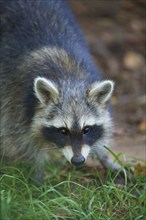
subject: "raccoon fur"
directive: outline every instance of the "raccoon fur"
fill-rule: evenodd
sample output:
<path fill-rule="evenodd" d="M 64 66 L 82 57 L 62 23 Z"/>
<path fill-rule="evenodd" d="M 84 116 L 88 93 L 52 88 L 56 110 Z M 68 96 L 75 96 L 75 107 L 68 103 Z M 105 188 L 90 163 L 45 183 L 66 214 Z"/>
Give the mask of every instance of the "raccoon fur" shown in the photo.
<path fill-rule="evenodd" d="M 120 169 L 120 165 L 116 164 L 108 158 L 107 151 L 103 146 L 109 146 L 113 127 L 112 119 L 107 108 L 107 103 L 110 99 L 114 88 L 114 82 L 110 80 L 102 80 L 100 74 L 95 65 L 92 59 L 85 41 L 73 15 L 68 7 L 68 3 L 63 0 L 8 0 L 0 2 L 1 18 L 0 26 L 1 30 L 1 41 L 0 54 L 1 66 L 0 70 L 1 74 L 1 142 L 0 151 L 1 161 L 10 163 L 18 161 L 26 161 L 37 166 L 35 177 L 40 182 L 44 180 L 44 164 L 48 159 L 50 149 L 56 148 L 62 152 L 69 161 L 71 163 L 76 166 L 83 164 L 88 156 L 92 156 L 96 159 L 100 160 L 104 167 L 116 170 Z"/>

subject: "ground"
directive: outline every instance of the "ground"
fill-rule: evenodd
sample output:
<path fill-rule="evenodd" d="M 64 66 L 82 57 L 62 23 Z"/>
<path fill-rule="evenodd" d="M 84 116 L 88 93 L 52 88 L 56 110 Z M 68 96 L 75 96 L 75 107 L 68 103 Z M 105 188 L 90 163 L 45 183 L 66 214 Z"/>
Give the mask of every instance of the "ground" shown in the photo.
<path fill-rule="evenodd" d="M 129 157 L 134 157 L 145 160 L 146 155 L 145 146 L 145 140 L 146 124 L 144 111 L 145 109 L 146 101 L 145 88 L 146 78 L 145 74 L 146 70 L 145 58 L 146 52 L 146 33 L 145 35 L 146 26 L 145 22 L 146 16 L 146 4 L 145 0 L 136 1 L 132 0 L 124 1 L 126 0 L 90 0 L 92 1 L 80 0 L 76 1 L 71 0 L 71 6 L 83 31 L 88 42 L 91 53 L 95 62 L 102 73 L 105 79 L 113 79 L 116 84 L 114 95 L 112 99 L 113 111 L 113 116 L 115 123 L 115 134 L 114 132 L 115 148 L 115 152 L 122 152 Z"/>

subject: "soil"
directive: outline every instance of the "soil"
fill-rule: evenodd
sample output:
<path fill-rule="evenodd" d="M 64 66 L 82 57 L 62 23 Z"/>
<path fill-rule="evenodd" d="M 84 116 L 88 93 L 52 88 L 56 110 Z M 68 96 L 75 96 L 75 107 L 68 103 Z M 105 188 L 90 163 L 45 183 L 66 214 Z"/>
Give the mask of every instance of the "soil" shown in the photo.
<path fill-rule="evenodd" d="M 113 112 L 113 116 L 115 123 L 115 131 L 114 135 L 115 143 L 115 152 L 122 152 L 130 157 L 146 159 L 146 147 L 145 143 L 146 123 L 145 117 L 146 97 L 145 91 L 146 87 L 146 65 L 145 61 L 146 51 L 146 0 L 117 0 L 71 0 L 71 7 L 85 35 L 92 55 L 95 62 L 102 73 L 104 78 L 114 80 L 116 84 L 116 88 L 112 100 Z"/>

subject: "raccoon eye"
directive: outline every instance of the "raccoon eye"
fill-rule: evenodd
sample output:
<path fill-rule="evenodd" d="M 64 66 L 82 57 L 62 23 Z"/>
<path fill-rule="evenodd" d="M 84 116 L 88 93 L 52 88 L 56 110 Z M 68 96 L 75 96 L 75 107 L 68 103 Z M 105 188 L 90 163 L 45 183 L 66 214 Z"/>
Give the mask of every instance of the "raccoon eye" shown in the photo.
<path fill-rule="evenodd" d="M 61 128 L 58 129 L 58 130 L 61 134 L 66 135 L 68 135 L 68 129 L 63 127 Z"/>
<path fill-rule="evenodd" d="M 83 134 L 88 134 L 90 132 L 91 128 L 90 126 L 87 126 L 83 128 Z"/>

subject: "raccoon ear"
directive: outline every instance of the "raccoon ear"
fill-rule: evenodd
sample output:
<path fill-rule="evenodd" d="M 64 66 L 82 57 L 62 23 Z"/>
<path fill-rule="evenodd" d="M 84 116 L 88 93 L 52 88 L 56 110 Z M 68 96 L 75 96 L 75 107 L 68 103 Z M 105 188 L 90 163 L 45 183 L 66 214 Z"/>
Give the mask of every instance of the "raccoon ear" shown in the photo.
<path fill-rule="evenodd" d="M 34 89 L 36 97 L 37 97 L 42 104 L 46 104 L 51 100 L 56 101 L 59 96 L 59 92 L 55 84 L 49 80 L 43 77 L 37 77 L 34 81 Z"/>
<path fill-rule="evenodd" d="M 104 104 L 110 99 L 114 89 L 114 82 L 110 80 L 106 80 L 102 82 L 98 82 L 93 84 L 92 85 L 90 89 L 89 91 L 88 89 L 88 97 L 91 99 L 96 101 L 100 104 Z"/>

